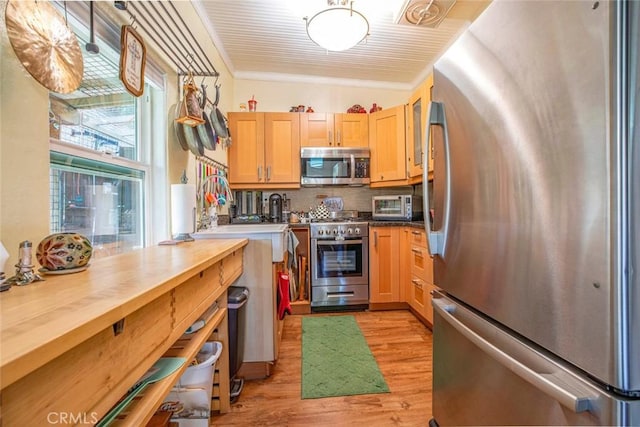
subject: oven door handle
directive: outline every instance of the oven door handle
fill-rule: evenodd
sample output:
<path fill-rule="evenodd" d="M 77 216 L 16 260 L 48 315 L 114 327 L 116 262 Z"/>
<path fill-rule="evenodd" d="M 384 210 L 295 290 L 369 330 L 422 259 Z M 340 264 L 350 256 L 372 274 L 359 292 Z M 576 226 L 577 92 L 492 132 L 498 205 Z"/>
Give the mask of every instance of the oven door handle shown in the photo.
<path fill-rule="evenodd" d="M 316 240 L 316 244 L 319 246 L 324 246 L 340 244 L 363 244 L 363 240 L 359 239 L 353 239 L 335 240 L 331 239 L 331 240 L 326 239 L 328 240 Z"/>

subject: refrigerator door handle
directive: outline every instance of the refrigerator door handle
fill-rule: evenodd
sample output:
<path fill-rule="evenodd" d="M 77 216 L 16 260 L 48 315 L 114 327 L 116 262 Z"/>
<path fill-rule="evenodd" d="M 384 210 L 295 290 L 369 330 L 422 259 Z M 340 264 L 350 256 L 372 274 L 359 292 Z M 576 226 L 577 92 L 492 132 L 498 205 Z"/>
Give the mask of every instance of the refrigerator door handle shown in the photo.
<path fill-rule="evenodd" d="M 578 381 L 569 374 L 560 370 L 553 372 L 537 372 L 519 361 L 488 341 L 455 317 L 455 313 L 457 308 L 456 304 L 444 298 L 432 298 L 432 304 L 435 311 L 454 328 L 467 339 L 499 363 L 517 375 L 573 412 L 578 413 L 591 410 L 591 401 L 598 400 L 598 395 Z M 530 351 L 532 358 L 540 358 L 541 366 L 551 365 L 542 356 Z M 475 319 L 465 317 L 465 321 L 471 326 Z M 522 345 L 514 338 L 512 338 L 514 345 Z"/>
<path fill-rule="evenodd" d="M 423 152 L 427 152 L 429 145 L 431 126 L 439 126 L 443 128 L 444 166 L 445 180 L 444 190 L 443 221 L 440 229 L 432 231 L 430 221 L 425 220 L 425 228 L 427 236 L 428 249 L 431 256 L 438 255 L 444 257 L 446 246 L 446 239 L 449 227 L 449 217 L 451 198 L 451 175 L 448 132 L 444 104 L 440 102 L 431 101 L 429 105 L 427 116 L 427 121 L 424 135 Z M 423 172 L 423 201 L 425 214 L 429 219 L 430 209 L 430 204 L 428 178 L 428 160 L 429 156 L 423 156 L 422 162 Z"/>

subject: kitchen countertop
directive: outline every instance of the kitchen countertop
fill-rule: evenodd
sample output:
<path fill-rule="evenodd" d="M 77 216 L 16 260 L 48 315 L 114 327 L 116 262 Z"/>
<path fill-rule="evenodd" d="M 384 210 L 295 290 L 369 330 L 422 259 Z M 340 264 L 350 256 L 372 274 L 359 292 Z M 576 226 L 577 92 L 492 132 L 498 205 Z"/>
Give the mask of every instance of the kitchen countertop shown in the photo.
<path fill-rule="evenodd" d="M 363 220 L 363 222 L 367 222 L 369 226 L 382 227 L 386 227 L 395 226 L 393 227 L 402 226 L 408 226 L 414 228 L 424 229 L 424 221 L 380 221 L 374 220 L 368 219 L 370 220 Z M 310 223 L 289 223 L 289 228 L 309 228 Z"/>
<path fill-rule="evenodd" d="M 78 273 L 63 275 L 43 275 L 44 281 L 36 282 L 23 286 L 15 286 L 0 295 L 0 367 L 1 389 L 105 329 L 179 285 L 197 273 L 213 265 L 248 243 L 247 238 L 194 241 L 172 246 L 154 246 L 104 258 L 92 260 L 88 269 Z"/>
<path fill-rule="evenodd" d="M 408 226 L 414 228 L 418 228 L 424 230 L 425 224 L 424 226 L 424 221 L 381 221 L 371 220 L 367 222 L 369 222 L 369 226 L 380 227 L 386 227 L 395 226 L 393 227 L 402 226 Z"/>

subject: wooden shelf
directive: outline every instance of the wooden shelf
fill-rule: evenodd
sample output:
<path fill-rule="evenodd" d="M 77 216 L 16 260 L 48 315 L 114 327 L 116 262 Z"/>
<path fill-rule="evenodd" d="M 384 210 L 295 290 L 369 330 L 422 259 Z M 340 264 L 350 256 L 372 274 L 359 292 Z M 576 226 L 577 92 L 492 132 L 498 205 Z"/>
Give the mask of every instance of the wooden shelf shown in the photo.
<path fill-rule="evenodd" d="M 202 346 L 208 339 L 225 318 L 227 312 L 227 308 L 219 308 L 205 326 L 193 334 L 188 335 L 184 335 L 163 355 L 166 357 L 183 357 L 188 361 L 175 372 L 162 380 L 147 386 L 118 417 L 113 424 L 119 426 L 139 426 L 146 425 L 180 377 L 187 368 Z M 226 292 L 223 297 L 226 299 Z"/>

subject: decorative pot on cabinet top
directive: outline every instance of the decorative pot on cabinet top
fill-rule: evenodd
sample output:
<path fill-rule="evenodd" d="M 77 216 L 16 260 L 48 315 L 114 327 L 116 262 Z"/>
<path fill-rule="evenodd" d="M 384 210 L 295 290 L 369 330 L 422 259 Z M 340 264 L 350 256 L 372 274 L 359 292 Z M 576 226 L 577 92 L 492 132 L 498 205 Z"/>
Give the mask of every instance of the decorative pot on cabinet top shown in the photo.
<path fill-rule="evenodd" d="M 80 234 L 71 232 L 57 233 L 48 236 L 41 241 L 38 246 L 36 256 L 38 261 L 43 268 L 51 271 L 58 270 L 64 270 L 81 268 L 87 265 L 92 255 L 92 246 L 90 241 L 84 236 Z"/>

